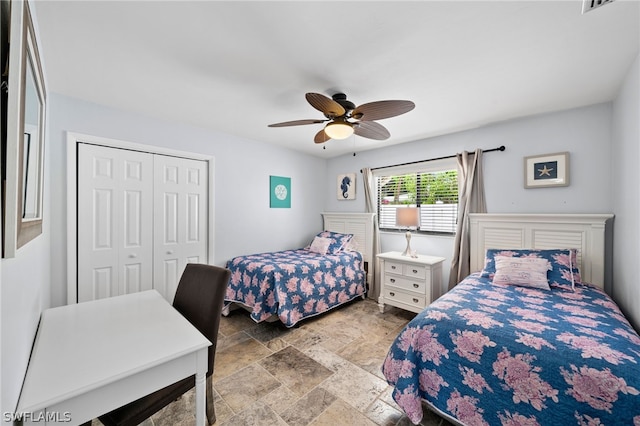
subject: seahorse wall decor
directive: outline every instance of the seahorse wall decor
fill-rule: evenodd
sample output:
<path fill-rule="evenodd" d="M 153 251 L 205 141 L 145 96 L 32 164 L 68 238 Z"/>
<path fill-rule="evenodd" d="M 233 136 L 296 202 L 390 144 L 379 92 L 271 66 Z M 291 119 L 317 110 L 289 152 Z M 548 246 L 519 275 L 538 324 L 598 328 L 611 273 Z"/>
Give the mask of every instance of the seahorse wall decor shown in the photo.
<path fill-rule="evenodd" d="M 337 198 L 340 200 L 355 200 L 355 186 L 356 173 L 338 174 L 337 183 Z"/>

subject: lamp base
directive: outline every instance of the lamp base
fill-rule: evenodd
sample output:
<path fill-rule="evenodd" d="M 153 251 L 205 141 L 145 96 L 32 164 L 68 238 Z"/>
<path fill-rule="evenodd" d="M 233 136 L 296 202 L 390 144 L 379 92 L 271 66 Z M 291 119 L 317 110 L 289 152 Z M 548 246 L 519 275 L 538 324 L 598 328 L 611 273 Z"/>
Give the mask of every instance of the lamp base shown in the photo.
<path fill-rule="evenodd" d="M 402 256 L 406 256 L 413 257 L 413 254 L 410 246 L 411 234 L 408 230 L 405 235 L 407 240 L 407 245 L 405 250 L 402 254 Z"/>

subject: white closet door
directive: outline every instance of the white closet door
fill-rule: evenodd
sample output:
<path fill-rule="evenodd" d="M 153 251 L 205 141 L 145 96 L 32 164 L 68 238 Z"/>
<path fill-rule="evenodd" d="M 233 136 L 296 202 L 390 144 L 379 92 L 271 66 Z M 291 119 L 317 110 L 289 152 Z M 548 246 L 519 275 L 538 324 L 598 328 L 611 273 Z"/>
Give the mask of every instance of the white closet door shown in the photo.
<path fill-rule="evenodd" d="M 162 294 L 169 302 L 173 301 L 179 279 L 187 263 L 207 263 L 207 235 L 208 189 L 207 162 L 198 160 L 156 155 L 154 167 L 155 174 L 154 185 L 154 232 L 155 238 L 154 261 L 154 288 Z"/>
<path fill-rule="evenodd" d="M 153 202 L 153 155 L 132 151 L 85 144 L 78 144 L 78 297 L 79 302 L 145 290 L 153 288 L 153 227 L 151 222 Z"/>

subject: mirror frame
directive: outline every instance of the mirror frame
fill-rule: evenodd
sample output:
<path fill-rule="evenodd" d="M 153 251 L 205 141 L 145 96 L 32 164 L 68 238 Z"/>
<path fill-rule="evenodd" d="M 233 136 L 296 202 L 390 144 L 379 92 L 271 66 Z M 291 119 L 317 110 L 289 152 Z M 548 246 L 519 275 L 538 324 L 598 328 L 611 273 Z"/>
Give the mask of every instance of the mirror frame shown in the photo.
<path fill-rule="evenodd" d="M 43 205 L 46 94 L 41 63 L 28 1 L 11 1 L 10 20 L 10 32 L 7 123 L 7 135 L 3 152 L 6 157 L 3 192 L 4 227 L 3 238 L 3 258 L 14 258 L 18 249 L 42 233 Z M 34 218 L 23 218 L 24 190 L 23 186 L 24 178 L 25 110 L 26 80 L 27 72 L 32 72 L 38 99 L 38 118 L 37 135 L 39 155 L 36 166 L 37 192 L 36 196 L 38 213 Z"/>

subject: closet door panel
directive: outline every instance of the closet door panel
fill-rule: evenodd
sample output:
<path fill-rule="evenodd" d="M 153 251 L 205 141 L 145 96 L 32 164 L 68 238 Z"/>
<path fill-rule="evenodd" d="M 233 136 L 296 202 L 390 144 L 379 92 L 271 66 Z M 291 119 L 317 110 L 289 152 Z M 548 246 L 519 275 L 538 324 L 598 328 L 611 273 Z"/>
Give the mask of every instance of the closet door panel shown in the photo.
<path fill-rule="evenodd" d="M 191 161 L 185 162 L 185 178 L 186 182 L 185 201 L 185 238 L 184 247 L 185 265 L 190 258 L 198 258 L 199 262 L 206 263 L 206 259 L 207 248 L 206 244 L 207 232 L 206 228 L 208 211 L 207 206 L 207 199 L 208 190 L 207 185 L 208 179 L 206 162 L 189 160 Z"/>
<path fill-rule="evenodd" d="M 191 193 L 186 196 L 186 242 L 189 243 L 198 243 L 201 241 L 200 204 L 200 195 Z"/>
<path fill-rule="evenodd" d="M 173 297 L 177 288 L 179 277 L 184 267 L 180 268 L 179 213 L 178 215 L 179 195 L 177 192 L 167 192 L 160 194 L 156 191 L 156 196 L 162 199 L 155 201 L 157 213 L 159 205 L 161 208 L 161 214 L 155 216 L 156 242 L 154 274 L 154 288 L 162 294 L 169 302 L 173 302 Z M 177 177 L 174 173 L 174 167 L 169 170 L 165 170 L 165 177 L 173 186 L 177 186 Z"/>
<path fill-rule="evenodd" d="M 116 150 L 120 155 L 120 159 L 122 166 L 119 192 L 118 196 L 122 201 L 120 221 L 119 256 L 119 294 L 124 294 L 153 289 L 153 227 L 150 219 L 153 214 L 153 154 L 124 150 Z"/>
<path fill-rule="evenodd" d="M 156 241 L 154 256 L 154 286 L 168 301 L 172 302 L 179 279 L 188 262 L 206 263 L 207 244 L 206 240 L 207 206 L 206 199 L 208 191 L 207 184 L 207 163 L 203 161 L 156 155 L 154 168 L 155 172 L 154 202 L 156 215 L 154 222 Z"/>
<path fill-rule="evenodd" d="M 93 205 L 89 208 L 92 208 L 91 212 L 93 217 L 85 218 L 92 220 L 91 225 L 93 234 L 92 245 L 94 250 L 101 250 L 104 252 L 108 250 L 114 250 L 114 236 L 113 232 L 114 224 L 114 190 L 109 188 L 102 188 L 98 189 L 93 189 L 90 194 L 91 200 Z"/>
<path fill-rule="evenodd" d="M 97 267 L 92 270 L 90 280 L 83 289 L 85 300 L 92 300 L 114 296 L 113 291 L 118 288 L 114 278 L 118 274 L 114 274 L 114 267 Z"/>
<path fill-rule="evenodd" d="M 118 184 L 116 180 L 116 159 L 109 153 L 101 150 L 94 146 L 81 144 L 78 149 L 78 176 L 82 177 L 78 182 L 78 301 L 84 301 L 113 296 L 118 294 L 118 276 L 117 265 L 118 257 L 116 223 L 115 215 L 117 211 L 117 204 L 116 195 Z"/>
<path fill-rule="evenodd" d="M 153 159 L 150 154 L 86 144 L 78 144 L 78 213 L 78 301 L 93 300 L 152 288 L 153 228 L 149 218 L 152 214 Z"/>
<path fill-rule="evenodd" d="M 123 276 L 122 289 L 121 294 L 126 294 L 131 293 L 138 292 L 143 290 L 142 285 L 142 273 L 143 265 L 140 263 L 131 263 L 123 266 Z"/>
<path fill-rule="evenodd" d="M 154 280 L 154 288 L 168 300 L 170 294 L 172 303 L 173 297 L 177 289 L 178 282 L 184 268 L 179 266 L 180 263 L 178 257 L 166 257 L 159 265 L 156 261 L 155 270 L 161 269 L 160 275 L 163 279 Z"/>
<path fill-rule="evenodd" d="M 178 235 L 178 212 L 179 198 L 177 193 L 166 193 L 159 195 L 163 198 L 162 209 L 162 215 L 156 218 L 156 220 L 160 219 L 163 230 L 161 235 L 162 243 L 167 247 L 179 244 Z"/>

